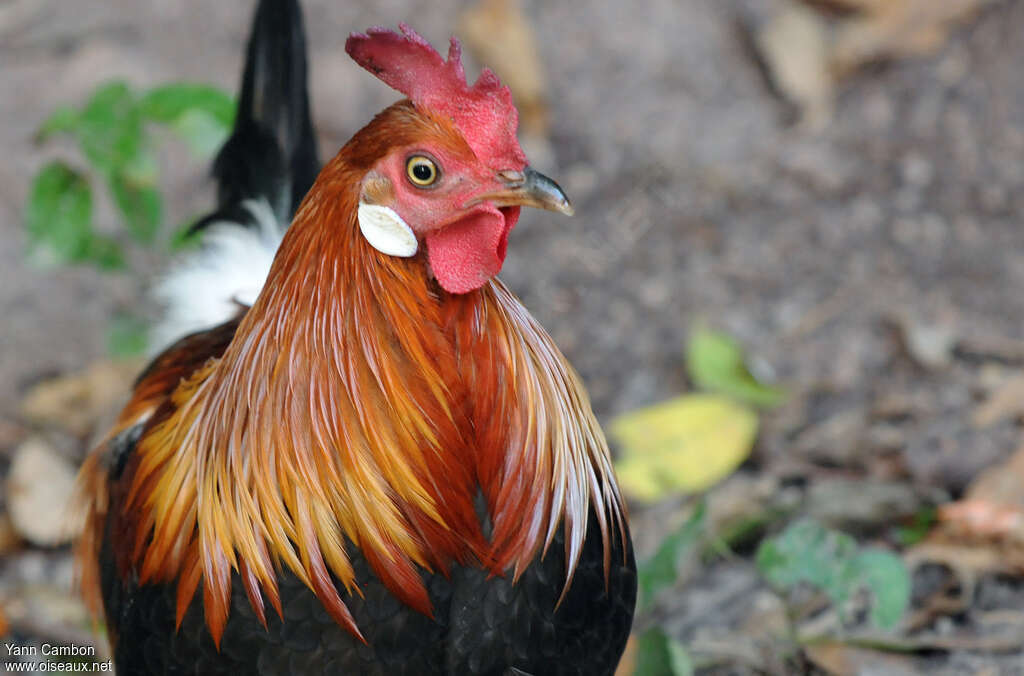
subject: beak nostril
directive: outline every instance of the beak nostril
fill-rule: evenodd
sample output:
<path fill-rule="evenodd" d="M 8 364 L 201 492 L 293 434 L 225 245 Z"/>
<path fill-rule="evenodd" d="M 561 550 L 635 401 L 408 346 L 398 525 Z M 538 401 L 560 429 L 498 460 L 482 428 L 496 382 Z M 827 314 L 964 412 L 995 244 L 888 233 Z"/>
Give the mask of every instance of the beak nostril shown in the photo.
<path fill-rule="evenodd" d="M 524 173 L 522 171 L 512 170 L 504 170 L 499 172 L 498 171 L 498 176 L 504 181 L 511 184 L 520 184 L 524 182 L 526 178 Z"/>
<path fill-rule="evenodd" d="M 540 208 L 568 215 L 573 215 L 573 209 L 568 199 L 556 182 L 531 168 L 527 167 L 522 171 L 503 170 L 495 174 L 503 179 L 503 185 L 497 190 L 477 195 L 464 204 L 462 208 L 467 209 L 482 202 L 489 201 L 498 207 L 507 206 L 524 206 Z"/>

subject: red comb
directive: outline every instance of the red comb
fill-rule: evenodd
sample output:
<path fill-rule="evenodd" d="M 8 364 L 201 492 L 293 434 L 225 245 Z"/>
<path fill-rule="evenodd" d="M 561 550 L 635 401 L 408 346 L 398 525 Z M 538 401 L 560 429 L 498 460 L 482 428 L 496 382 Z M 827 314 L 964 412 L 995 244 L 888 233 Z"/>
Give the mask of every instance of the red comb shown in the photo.
<path fill-rule="evenodd" d="M 451 118 L 479 160 L 495 170 L 522 169 L 527 162 L 516 136 L 518 117 L 508 87 L 502 86 L 494 73 L 485 67 L 473 87 L 468 86 L 461 60 L 461 48 L 457 38 L 451 38 L 447 61 L 422 37 L 403 22 L 399 27 L 402 34 L 380 27 L 370 28 L 366 34 L 352 33 L 346 43 L 346 51 L 357 63 L 396 90 L 408 97 L 417 108 L 445 114 Z"/>

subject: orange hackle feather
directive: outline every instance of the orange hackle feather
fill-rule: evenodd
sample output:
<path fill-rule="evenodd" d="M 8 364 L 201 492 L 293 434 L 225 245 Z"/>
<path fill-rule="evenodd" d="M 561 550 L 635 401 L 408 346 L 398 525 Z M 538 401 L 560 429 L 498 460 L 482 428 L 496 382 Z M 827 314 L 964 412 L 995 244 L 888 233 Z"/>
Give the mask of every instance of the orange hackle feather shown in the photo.
<path fill-rule="evenodd" d="M 591 509 L 599 521 L 607 562 L 612 537 L 625 537 L 623 510 L 607 447 L 578 377 L 540 326 L 500 282 L 493 280 L 477 291 L 454 297 L 431 280 L 423 254 L 404 260 L 379 253 L 361 237 L 355 220 L 360 182 L 374 162 L 392 150 L 426 139 L 466 152 L 465 142 L 449 119 L 418 110 L 406 101 L 388 108 L 357 134 L 323 170 L 289 228 L 260 296 L 238 324 L 230 343 L 202 351 L 201 365 L 181 354 L 161 359 L 140 382 L 121 426 L 147 421 L 135 453 L 108 495 L 99 448 L 82 480 L 91 499 L 89 527 L 81 545 L 85 585 L 97 584 L 96 560 L 107 519 L 116 530 L 118 567 L 137 571 L 141 583 L 176 583 L 178 623 L 200 585 L 208 628 L 218 642 L 229 614 L 232 573 L 237 572 L 258 618 L 265 623 L 264 596 L 280 616 L 277 571 L 286 567 L 312 589 L 338 623 L 362 638 L 333 580 L 352 593 L 359 593 L 348 551 L 356 546 L 377 575 L 400 600 L 428 615 L 432 609 L 420 570 L 446 571 L 452 563 L 482 566 L 497 574 L 519 575 L 564 523 L 568 585 L 581 551 Z M 494 527 L 486 539 L 473 502 L 479 490 L 483 492 Z"/>

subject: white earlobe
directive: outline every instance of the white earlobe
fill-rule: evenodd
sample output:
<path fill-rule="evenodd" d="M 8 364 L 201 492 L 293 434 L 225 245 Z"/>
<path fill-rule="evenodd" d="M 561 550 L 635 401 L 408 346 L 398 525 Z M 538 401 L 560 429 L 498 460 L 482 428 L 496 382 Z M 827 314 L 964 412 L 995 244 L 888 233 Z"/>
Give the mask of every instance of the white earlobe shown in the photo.
<path fill-rule="evenodd" d="M 370 245 L 382 253 L 399 257 L 412 257 L 418 250 L 418 241 L 413 231 L 398 214 L 391 207 L 362 203 L 358 206 L 358 221 L 361 233 Z"/>

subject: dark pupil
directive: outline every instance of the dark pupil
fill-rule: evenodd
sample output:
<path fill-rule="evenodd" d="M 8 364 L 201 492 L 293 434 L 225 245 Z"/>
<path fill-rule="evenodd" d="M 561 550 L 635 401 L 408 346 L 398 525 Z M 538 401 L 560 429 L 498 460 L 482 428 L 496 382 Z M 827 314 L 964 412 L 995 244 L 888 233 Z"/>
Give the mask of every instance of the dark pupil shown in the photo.
<path fill-rule="evenodd" d="M 412 171 L 415 178 L 420 181 L 424 182 L 430 180 L 433 176 L 433 169 L 428 165 L 423 163 L 414 165 Z"/>

